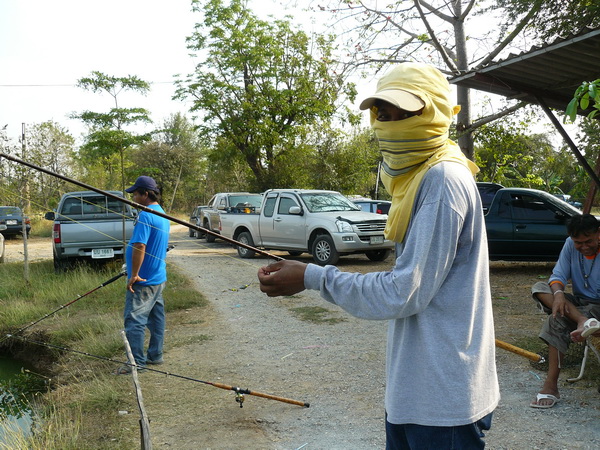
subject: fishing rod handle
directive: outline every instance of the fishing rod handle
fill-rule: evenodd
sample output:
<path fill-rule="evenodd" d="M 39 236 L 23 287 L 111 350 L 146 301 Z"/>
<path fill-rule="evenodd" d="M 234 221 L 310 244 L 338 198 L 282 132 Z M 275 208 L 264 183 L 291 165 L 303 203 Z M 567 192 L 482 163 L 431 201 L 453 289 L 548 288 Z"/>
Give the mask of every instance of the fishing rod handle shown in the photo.
<path fill-rule="evenodd" d="M 310 405 L 309 403 L 291 399 L 287 398 L 259 392 L 251 391 L 248 389 L 244 389 L 220 383 L 214 382 L 210 385 L 223 389 L 227 390 L 231 390 L 238 393 L 256 396 L 286 403 L 304 407 L 308 408 Z"/>

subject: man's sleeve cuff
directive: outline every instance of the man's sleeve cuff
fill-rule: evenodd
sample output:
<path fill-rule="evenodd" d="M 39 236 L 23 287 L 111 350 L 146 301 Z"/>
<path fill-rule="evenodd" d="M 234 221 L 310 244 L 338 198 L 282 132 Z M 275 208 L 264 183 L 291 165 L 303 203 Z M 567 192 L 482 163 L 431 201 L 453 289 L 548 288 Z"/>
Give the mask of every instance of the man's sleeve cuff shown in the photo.
<path fill-rule="evenodd" d="M 318 290 L 320 289 L 321 281 L 324 269 L 324 268 L 315 264 L 309 263 L 305 271 L 304 278 L 304 284 L 306 289 Z"/>

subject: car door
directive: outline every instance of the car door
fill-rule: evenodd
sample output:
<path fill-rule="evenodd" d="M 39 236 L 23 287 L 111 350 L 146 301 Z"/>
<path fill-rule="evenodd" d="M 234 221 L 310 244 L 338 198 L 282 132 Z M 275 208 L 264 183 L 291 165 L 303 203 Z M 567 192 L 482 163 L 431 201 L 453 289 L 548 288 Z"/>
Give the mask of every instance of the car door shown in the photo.
<path fill-rule="evenodd" d="M 523 194 L 511 194 L 511 209 L 514 231 L 513 235 L 514 241 L 514 249 L 529 259 L 548 259 L 553 260 L 557 258 L 567 237 L 566 224 L 567 216 L 558 211 L 556 207 L 547 202 L 542 198 L 535 195 Z"/>
<path fill-rule="evenodd" d="M 264 246 L 268 248 L 271 246 L 276 247 L 282 247 L 290 249 L 306 249 L 305 224 L 304 216 L 296 214 L 290 214 L 290 208 L 295 207 L 300 207 L 300 203 L 294 194 L 286 193 L 281 193 L 278 197 L 272 216 L 269 220 L 265 217 L 261 221 L 261 226 L 260 231 Z M 270 196 L 267 200 L 271 200 Z"/>

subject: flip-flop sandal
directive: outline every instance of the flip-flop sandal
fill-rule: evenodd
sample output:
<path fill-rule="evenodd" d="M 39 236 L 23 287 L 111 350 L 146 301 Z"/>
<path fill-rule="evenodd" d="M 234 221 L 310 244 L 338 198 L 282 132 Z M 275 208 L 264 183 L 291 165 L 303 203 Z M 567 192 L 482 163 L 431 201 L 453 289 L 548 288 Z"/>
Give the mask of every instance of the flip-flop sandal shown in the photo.
<path fill-rule="evenodd" d="M 538 393 L 536 397 L 536 402 L 534 402 L 530 403 L 530 407 L 535 408 L 542 409 L 546 409 L 554 407 L 559 401 L 560 399 L 557 397 L 551 394 L 546 394 Z M 545 405 L 541 405 L 540 406 L 539 401 L 543 399 L 547 399 L 552 400 L 552 403 Z"/>
<path fill-rule="evenodd" d="M 584 323 L 583 327 L 583 331 L 581 334 L 581 338 L 586 338 L 590 335 L 598 331 L 600 331 L 600 321 L 594 318 L 590 318 Z"/>

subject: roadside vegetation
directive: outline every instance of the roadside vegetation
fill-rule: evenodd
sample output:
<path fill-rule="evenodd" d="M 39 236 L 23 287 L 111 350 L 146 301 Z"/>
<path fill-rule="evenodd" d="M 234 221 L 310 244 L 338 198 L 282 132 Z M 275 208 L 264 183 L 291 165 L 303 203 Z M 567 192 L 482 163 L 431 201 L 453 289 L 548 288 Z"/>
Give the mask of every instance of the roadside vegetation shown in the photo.
<path fill-rule="evenodd" d="M 112 374 L 117 365 L 113 362 L 68 351 L 74 350 L 103 358 L 126 361 L 121 336 L 125 278 L 123 277 L 64 308 L 23 332 L 24 339 L 4 339 L 0 344 L 0 352 L 17 357 L 36 369 L 29 374 L 30 384 L 24 390 L 31 394 L 28 399 L 37 417 L 34 437 L 23 437 L 17 430 L 3 430 L 12 444 L 8 448 L 48 449 L 119 448 L 133 448 L 139 446 L 139 431 L 135 414 L 130 414 L 128 426 L 123 426 L 123 418 L 118 416 L 118 411 L 133 411 L 137 409 L 129 377 L 117 377 Z M 55 274 L 51 260 L 30 264 L 31 284 L 24 284 L 22 276 L 22 264 L 0 264 L 0 308 L 3 312 L 0 321 L 1 337 L 13 333 L 52 312 L 98 286 L 120 272 L 121 264 L 109 264 L 102 268 L 83 266 L 63 274 Z M 169 280 L 165 293 L 169 327 L 188 322 L 185 310 L 207 306 L 207 300 L 191 286 L 191 282 L 168 265 Z M 165 349 L 186 345 L 187 341 L 170 341 L 167 337 Z M 195 341 L 206 340 L 207 336 L 195 336 Z M 34 342 L 50 344 L 53 349 Z"/>

